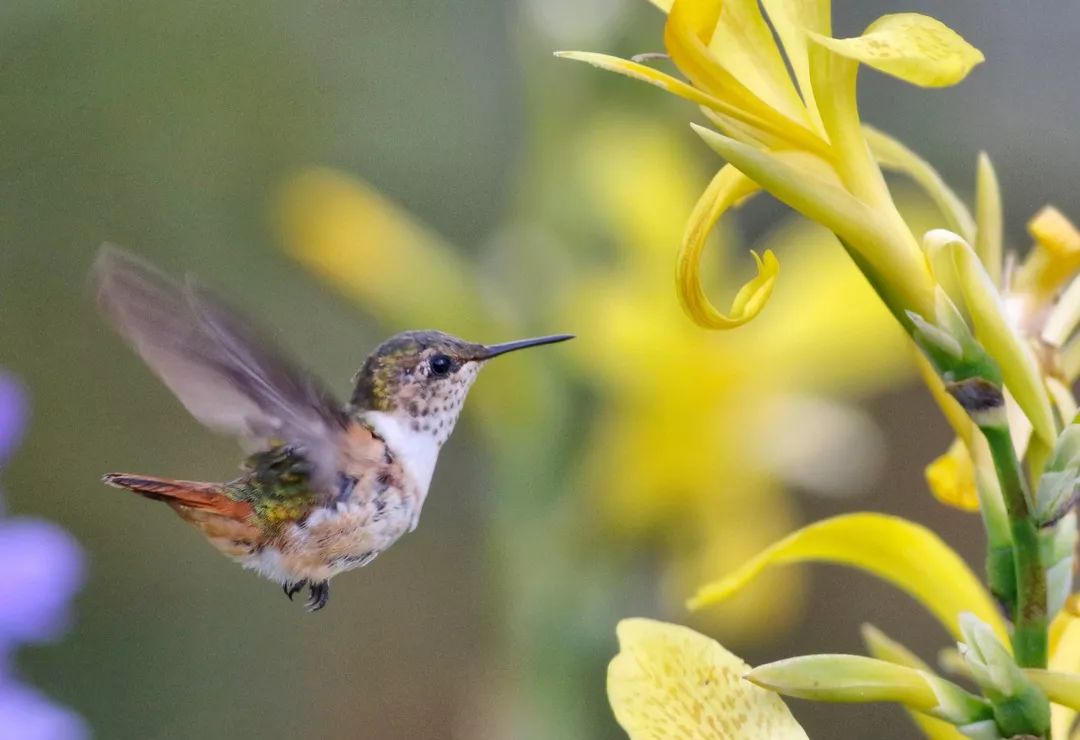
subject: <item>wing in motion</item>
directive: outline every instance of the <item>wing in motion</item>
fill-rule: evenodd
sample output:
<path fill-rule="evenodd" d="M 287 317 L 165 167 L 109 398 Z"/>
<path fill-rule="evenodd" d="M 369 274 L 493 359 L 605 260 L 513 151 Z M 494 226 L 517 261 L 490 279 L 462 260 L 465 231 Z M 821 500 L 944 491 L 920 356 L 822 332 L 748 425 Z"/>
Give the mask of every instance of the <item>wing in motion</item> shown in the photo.
<path fill-rule="evenodd" d="M 264 450 L 280 443 L 295 446 L 312 465 L 311 483 L 314 490 L 329 491 L 336 485 L 338 440 L 347 423 L 342 407 L 317 379 L 278 354 L 269 341 L 224 301 L 191 280 L 181 286 L 145 262 L 117 248 L 105 246 L 95 263 L 94 278 L 100 304 L 116 328 L 161 378 L 194 417 L 211 429 L 238 437 L 249 451 Z"/>

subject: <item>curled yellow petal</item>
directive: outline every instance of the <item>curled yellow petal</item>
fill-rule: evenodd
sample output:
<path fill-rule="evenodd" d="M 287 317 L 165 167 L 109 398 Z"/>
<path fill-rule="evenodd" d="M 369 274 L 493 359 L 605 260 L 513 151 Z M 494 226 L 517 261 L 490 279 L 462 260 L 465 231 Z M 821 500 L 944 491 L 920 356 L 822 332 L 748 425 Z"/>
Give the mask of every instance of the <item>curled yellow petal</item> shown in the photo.
<path fill-rule="evenodd" d="M 969 611 L 991 626 L 1003 643 L 1009 641 L 1005 625 L 992 598 L 963 560 L 934 533 L 922 526 L 901 518 L 871 513 L 855 513 L 827 519 L 803 528 L 774 544 L 727 576 L 703 586 L 687 605 L 693 609 L 723 601 L 737 592 L 769 566 L 814 561 L 850 565 L 867 571 L 894 584 L 911 595 L 937 617 L 953 636 L 960 638 L 959 615 Z"/>
<path fill-rule="evenodd" d="M 936 19 L 916 13 L 901 13 L 882 16 L 871 24 L 861 36 L 847 39 L 836 39 L 814 33 L 809 34 L 815 41 L 844 57 L 852 59 L 913 84 L 925 87 L 941 87 L 956 84 L 965 78 L 972 68 L 984 60 L 983 54 L 954 31 Z"/>
<path fill-rule="evenodd" d="M 779 200 L 832 231 L 844 242 L 860 267 L 894 315 L 901 316 L 909 309 L 923 315 L 932 315 L 934 285 L 923 254 L 909 232 L 897 229 L 878 212 L 858 200 L 840 184 L 836 171 L 820 158 L 805 152 L 779 151 L 763 151 L 706 128 L 692 124 L 693 130 L 714 150 Z"/>
<path fill-rule="evenodd" d="M 607 681 L 608 697 L 617 720 L 632 740 L 717 740 L 721 738 L 760 738 L 764 740 L 799 740 L 808 738 L 778 695 L 742 679 L 751 667 L 715 641 L 685 627 L 646 619 L 622 619 L 617 628 L 620 651 L 609 664 Z"/>
<path fill-rule="evenodd" d="M 952 444 L 948 450 L 928 465 L 925 471 L 926 480 L 935 498 L 946 505 L 965 511 L 978 511 L 979 503 L 974 466 L 970 455 L 962 440 L 958 438 Z"/>
<path fill-rule="evenodd" d="M 731 329 L 746 323 L 759 314 L 772 292 L 779 270 L 779 261 L 770 250 L 761 257 L 754 253 L 758 274 L 740 289 L 734 298 L 730 312 L 726 314 L 716 309 L 705 294 L 702 284 L 700 271 L 702 255 L 710 232 L 724 212 L 741 200 L 757 191 L 758 186 L 729 164 L 722 168 L 713 179 L 695 206 L 688 223 L 677 261 L 676 274 L 678 294 L 684 310 L 699 325 L 713 329 Z"/>

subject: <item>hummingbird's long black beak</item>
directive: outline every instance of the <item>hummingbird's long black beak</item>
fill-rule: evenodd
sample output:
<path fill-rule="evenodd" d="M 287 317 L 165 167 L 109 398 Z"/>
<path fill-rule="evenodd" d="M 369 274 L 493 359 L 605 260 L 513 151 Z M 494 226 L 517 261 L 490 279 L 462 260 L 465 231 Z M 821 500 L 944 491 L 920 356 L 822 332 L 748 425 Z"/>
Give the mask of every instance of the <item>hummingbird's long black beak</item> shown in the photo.
<path fill-rule="evenodd" d="M 488 345 L 483 348 L 476 359 L 481 360 L 487 360 L 500 355 L 518 350 L 536 346 L 561 342 L 574 338 L 574 335 L 566 334 L 560 334 L 541 337 L 519 340 L 492 345 Z"/>

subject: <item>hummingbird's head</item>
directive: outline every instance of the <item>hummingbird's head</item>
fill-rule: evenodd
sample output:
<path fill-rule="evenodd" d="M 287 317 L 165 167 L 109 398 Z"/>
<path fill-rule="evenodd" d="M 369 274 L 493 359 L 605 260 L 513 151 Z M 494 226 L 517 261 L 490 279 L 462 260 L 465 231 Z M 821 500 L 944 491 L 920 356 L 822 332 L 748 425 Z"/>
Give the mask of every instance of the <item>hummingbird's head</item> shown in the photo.
<path fill-rule="evenodd" d="M 412 433 L 428 433 L 441 445 L 449 438 L 468 393 L 480 370 L 488 360 L 511 351 L 570 339 L 572 335 L 556 335 L 491 345 L 474 344 L 444 333 L 433 331 L 404 331 L 383 342 L 367 359 L 355 378 L 355 388 L 351 403 L 356 408 L 392 415 Z"/>

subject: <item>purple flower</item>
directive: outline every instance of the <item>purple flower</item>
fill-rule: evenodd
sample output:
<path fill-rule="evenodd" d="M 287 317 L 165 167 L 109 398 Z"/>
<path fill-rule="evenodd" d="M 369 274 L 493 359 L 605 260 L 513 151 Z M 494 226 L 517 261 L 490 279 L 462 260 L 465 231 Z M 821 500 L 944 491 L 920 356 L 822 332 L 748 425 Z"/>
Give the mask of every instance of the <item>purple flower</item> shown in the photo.
<path fill-rule="evenodd" d="M 82 553 L 74 538 L 59 526 L 43 520 L 17 518 L 0 520 L 0 580 L 5 585 L 0 597 L 0 651 L 17 644 L 42 642 L 58 637 L 69 625 L 67 611 L 70 601 L 83 582 Z"/>
<path fill-rule="evenodd" d="M 12 663 L 12 653 L 21 644 L 41 642 L 56 638 L 68 627 L 68 604 L 82 584 L 84 573 L 81 550 L 73 537 L 60 527 L 44 520 L 0 517 L 0 581 L 5 587 L 0 593 L 0 740 L 81 740 L 89 737 L 89 730 L 81 717 L 18 681 Z M 0 372 L 0 472 L 20 441 L 28 414 L 26 398 L 21 386 L 9 375 Z"/>
<path fill-rule="evenodd" d="M 56 704 L 33 689 L 14 682 L 0 683 L 0 740 L 80 740 L 90 737 L 89 728 L 80 716 L 67 708 Z"/>

